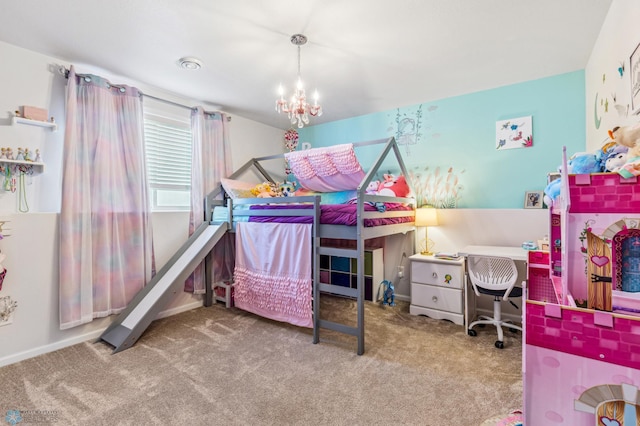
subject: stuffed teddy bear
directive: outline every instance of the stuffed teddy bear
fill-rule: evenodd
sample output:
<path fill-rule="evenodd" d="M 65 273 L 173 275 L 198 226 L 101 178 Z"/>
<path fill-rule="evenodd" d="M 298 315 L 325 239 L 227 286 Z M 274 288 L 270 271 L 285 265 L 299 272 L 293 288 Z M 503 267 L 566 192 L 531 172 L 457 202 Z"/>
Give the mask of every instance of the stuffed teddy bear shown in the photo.
<path fill-rule="evenodd" d="M 624 178 L 629 178 L 640 175 L 640 124 L 632 126 L 616 127 L 609 131 L 609 136 L 616 144 L 627 147 L 628 149 L 626 156 L 626 163 L 619 168 L 618 173 Z"/>
<path fill-rule="evenodd" d="M 265 182 L 255 186 L 251 191 L 252 194 L 258 198 L 264 198 L 277 197 L 278 195 L 275 189 L 275 185 L 269 182 Z"/>

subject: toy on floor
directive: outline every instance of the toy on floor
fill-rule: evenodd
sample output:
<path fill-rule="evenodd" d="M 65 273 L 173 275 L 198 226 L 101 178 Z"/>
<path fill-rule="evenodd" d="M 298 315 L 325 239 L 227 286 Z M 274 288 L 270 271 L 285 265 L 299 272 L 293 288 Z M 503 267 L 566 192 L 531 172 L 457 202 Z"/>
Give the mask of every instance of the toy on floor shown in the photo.
<path fill-rule="evenodd" d="M 392 282 L 388 280 L 383 280 L 381 284 L 383 291 L 383 300 L 382 305 L 396 306 L 395 301 L 394 286 Z"/>

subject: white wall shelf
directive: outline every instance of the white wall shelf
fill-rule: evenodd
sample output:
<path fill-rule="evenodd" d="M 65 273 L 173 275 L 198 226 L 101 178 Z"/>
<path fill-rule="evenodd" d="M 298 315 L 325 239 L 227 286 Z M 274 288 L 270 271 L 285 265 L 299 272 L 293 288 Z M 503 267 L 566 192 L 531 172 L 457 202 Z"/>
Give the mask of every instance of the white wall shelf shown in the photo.
<path fill-rule="evenodd" d="M 37 162 L 29 161 L 18 160 L 0 159 L 0 165 L 8 165 L 6 164 L 20 166 L 18 165 L 32 166 L 40 173 L 44 172 L 44 170 L 45 164 L 41 162 Z"/>
<path fill-rule="evenodd" d="M 54 122 L 50 122 L 35 120 L 28 119 L 20 117 L 15 117 L 15 115 L 12 119 L 12 125 L 18 124 L 22 124 L 35 126 L 49 128 L 53 131 L 57 131 L 57 124 Z"/>

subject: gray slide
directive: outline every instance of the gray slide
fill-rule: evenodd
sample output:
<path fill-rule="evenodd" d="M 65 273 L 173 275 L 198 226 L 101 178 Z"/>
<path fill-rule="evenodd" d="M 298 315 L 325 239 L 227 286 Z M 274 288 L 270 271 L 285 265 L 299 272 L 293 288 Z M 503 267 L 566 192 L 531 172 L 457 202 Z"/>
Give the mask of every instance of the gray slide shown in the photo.
<path fill-rule="evenodd" d="M 115 347 L 113 354 L 133 346 L 150 324 L 165 307 L 177 291 L 181 291 L 186 279 L 211 251 L 216 244 L 228 230 L 228 222 L 217 225 L 211 225 L 205 221 L 167 263 L 133 299 L 99 338 Z"/>

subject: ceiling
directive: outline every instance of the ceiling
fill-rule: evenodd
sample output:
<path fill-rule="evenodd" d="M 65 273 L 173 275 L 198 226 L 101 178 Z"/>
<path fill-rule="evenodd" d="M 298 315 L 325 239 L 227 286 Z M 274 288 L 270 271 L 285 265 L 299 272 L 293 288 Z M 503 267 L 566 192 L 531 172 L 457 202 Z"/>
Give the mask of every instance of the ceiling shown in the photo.
<path fill-rule="evenodd" d="M 310 41 L 301 48 L 301 76 L 310 95 L 317 87 L 324 112 L 322 117 L 312 118 L 312 125 L 403 107 L 577 70 L 584 69 L 612 0 L 244 0 L 223 1 L 209 0 L 61 0 L 2 1 L 0 17 L 0 40 L 62 60 L 77 66 L 88 65 L 196 100 L 265 124 L 284 129 L 290 127 L 287 118 L 274 112 L 279 83 L 291 92 L 297 73 L 297 49 L 290 41 L 291 34 L 304 33 Z M 198 57 L 204 65 L 198 70 L 184 70 L 177 66 L 178 59 L 185 56 Z"/>

